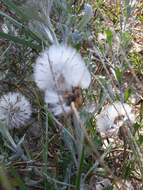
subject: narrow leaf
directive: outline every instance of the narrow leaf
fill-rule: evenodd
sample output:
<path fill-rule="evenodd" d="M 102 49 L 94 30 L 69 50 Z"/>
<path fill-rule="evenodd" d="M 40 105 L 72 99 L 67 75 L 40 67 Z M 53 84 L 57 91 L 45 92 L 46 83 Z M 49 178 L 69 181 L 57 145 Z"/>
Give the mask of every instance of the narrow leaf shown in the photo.
<path fill-rule="evenodd" d="M 8 39 L 6 40 L 12 41 L 16 43 L 21 44 L 28 47 L 33 48 L 31 49 L 41 50 L 41 47 L 40 46 L 33 43 L 27 40 L 19 38 L 19 37 L 12 36 L 12 35 L 4 33 L 5 32 L 0 32 L 0 38 Z"/>

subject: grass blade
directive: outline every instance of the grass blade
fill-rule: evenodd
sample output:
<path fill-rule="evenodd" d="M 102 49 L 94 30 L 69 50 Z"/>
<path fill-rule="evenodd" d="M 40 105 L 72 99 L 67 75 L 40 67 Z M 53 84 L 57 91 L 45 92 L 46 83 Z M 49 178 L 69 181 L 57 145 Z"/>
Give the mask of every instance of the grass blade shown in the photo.
<path fill-rule="evenodd" d="M 27 16 L 26 16 L 22 10 L 19 9 L 21 8 L 17 8 L 19 7 L 15 5 L 12 1 L 8 0 L 1 0 L 10 10 L 15 12 L 17 16 L 19 16 L 22 20 L 23 21 L 28 21 L 29 20 Z"/>
<path fill-rule="evenodd" d="M 0 38 L 6 39 L 10 41 L 12 41 L 16 43 L 21 44 L 28 47 L 33 48 L 31 49 L 41 50 L 41 47 L 40 46 L 33 43 L 27 40 L 19 38 L 20 37 L 16 37 L 9 34 L 3 33 L 5 32 L 0 32 Z"/>
<path fill-rule="evenodd" d="M 84 160 L 84 147 L 82 144 L 82 147 L 80 159 L 78 171 L 76 179 L 76 185 L 75 183 L 76 188 L 74 189 L 79 190 L 80 190 L 81 179 L 82 169 L 83 164 Z"/>
<path fill-rule="evenodd" d="M 18 27 L 22 28 L 23 26 L 23 29 L 25 32 L 26 33 L 33 39 L 37 41 L 38 43 L 42 44 L 43 41 L 43 44 L 46 44 L 44 43 L 44 39 L 43 39 L 34 32 L 32 31 L 28 28 L 22 23 L 21 23 L 15 19 L 5 13 L 1 11 L 0 12 L 0 16 L 6 17 L 8 20 Z"/>
<path fill-rule="evenodd" d="M 48 175 L 48 147 L 49 143 L 48 132 L 48 109 L 46 105 L 45 107 L 45 114 L 46 118 L 45 131 L 46 129 L 45 134 L 45 143 L 43 147 L 44 151 L 43 152 L 43 158 L 45 165 L 44 163 L 43 172 L 44 173 L 47 175 Z M 44 188 L 45 190 L 48 189 L 48 181 L 46 177 L 44 175 Z"/>
<path fill-rule="evenodd" d="M 12 23 L 17 25 L 18 26 L 22 26 L 22 24 L 10 16 L 5 13 L 1 11 L 0 12 L 0 16 L 4 16 L 5 17 L 12 22 Z"/>

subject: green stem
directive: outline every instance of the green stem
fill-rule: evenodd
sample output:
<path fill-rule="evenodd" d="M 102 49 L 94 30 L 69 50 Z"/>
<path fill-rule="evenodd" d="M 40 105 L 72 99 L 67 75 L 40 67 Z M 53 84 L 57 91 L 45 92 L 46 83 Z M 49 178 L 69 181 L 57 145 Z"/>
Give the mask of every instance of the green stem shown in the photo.
<path fill-rule="evenodd" d="M 17 147 L 17 146 L 14 141 L 9 132 L 8 129 L 5 128 L 5 136 L 7 139 L 11 144 L 14 149 L 18 148 Z"/>
<path fill-rule="evenodd" d="M 45 109 L 46 119 L 46 125 L 45 138 L 45 142 L 43 156 L 44 162 L 45 164 L 43 169 L 45 174 L 47 175 L 48 173 L 48 142 L 49 144 L 48 137 L 48 109 L 46 105 Z M 48 186 L 48 182 L 47 177 L 46 179 L 44 175 L 44 189 L 47 190 Z"/>
<path fill-rule="evenodd" d="M 76 184 L 75 185 L 76 187 L 75 188 L 76 190 L 80 190 L 81 179 L 82 169 L 83 164 L 84 160 L 84 147 L 82 144 L 82 147 L 80 159 L 78 171 L 76 179 Z"/>

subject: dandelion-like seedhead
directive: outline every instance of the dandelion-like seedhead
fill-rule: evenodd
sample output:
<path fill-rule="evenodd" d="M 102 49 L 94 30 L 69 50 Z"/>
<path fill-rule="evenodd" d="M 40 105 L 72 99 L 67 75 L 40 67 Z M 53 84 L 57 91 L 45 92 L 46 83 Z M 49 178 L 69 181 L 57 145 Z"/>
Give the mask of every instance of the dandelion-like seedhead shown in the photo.
<path fill-rule="evenodd" d="M 53 78 L 56 80 L 58 87 L 59 90 L 68 89 L 72 87 L 80 86 L 82 88 L 86 88 L 90 85 L 91 78 L 90 74 L 85 65 L 84 61 L 79 53 L 74 49 L 65 45 L 53 45 L 48 49 L 47 49 L 43 52 L 41 54 L 36 61 L 36 64 L 34 68 L 34 78 L 39 88 L 43 90 L 51 89 L 55 88 L 55 86 Z"/>
<path fill-rule="evenodd" d="M 10 93 L 3 95 L 0 99 L 0 118 L 1 122 L 2 122 L 7 125 L 7 127 L 11 129 L 14 128 L 18 128 L 26 124 L 26 121 L 30 118 L 31 114 L 31 106 L 29 102 L 26 98 L 26 97 L 19 93 L 12 92 L 8 92 Z"/>
<path fill-rule="evenodd" d="M 87 88 L 89 85 L 91 80 L 91 76 L 80 54 L 73 48 L 69 47 L 66 45 L 53 45 L 48 49 L 47 49 L 43 52 L 41 54 L 37 59 L 34 68 L 34 79 L 38 87 L 45 92 L 45 102 L 52 105 L 52 109 L 55 115 L 58 115 L 64 111 L 61 110 L 64 110 L 68 112 L 70 110 L 70 106 L 67 106 L 65 102 L 63 97 L 66 91 L 67 92 L 72 92 L 72 91 L 74 87 Z M 61 106 L 62 108 L 59 107 Z"/>
<path fill-rule="evenodd" d="M 135 119 L 135 115 L 132 113 L 132 109 L 128 104 L 119 102 L 116 102 L 112 105 L 110 105 L 105 108 L 97 117 L 96 119 L 97 129 L 99 132 L 108 136 L 112 136 L 117 135 L 119 128 L 125 124 L 130 124 L 134 123 Z"/>

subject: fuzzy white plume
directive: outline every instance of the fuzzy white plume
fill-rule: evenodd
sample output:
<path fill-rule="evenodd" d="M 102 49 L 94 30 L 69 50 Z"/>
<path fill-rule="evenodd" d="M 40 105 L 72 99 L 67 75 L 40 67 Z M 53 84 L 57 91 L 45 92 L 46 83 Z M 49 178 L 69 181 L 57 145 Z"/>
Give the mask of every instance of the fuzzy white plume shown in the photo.
<path fill-rule="evenodd" d="M 88 88 L 89 85 L 91 80 L 91 76 L 88 70 L 85 65 L 84 61 L 79 53 L 74 49 L 65 45 L 53 45 L 48 49 L 47 49 L 43 52 L 41 54 L 37 59 L 34 68 L 34 78 L 37 85 L 41 90 L 45 91 L 45 103 L 56 104 L 57 104 L 59 108 L 59 105 L 61 103 L 60 99 L 63 101 L 62 97 L 65 91 L 72 91 L 72 88 L 76 87 L 87 88 Z M 64 106 L 64 101 L 63 104 Z M 67 110 L 69 109 L 64 109 Z"/>
<path fill-rule="evenodd" d="M 27 120 L 30 118 L 31 114 L 31 106 L 29 102 L 26 98 L 26 97 L 19 93 L 10 92 L 7 94 L 3 95 L 0 99 L 0 121 L 7 125 L 8 128 L 18 128 L 26 124 Z"/>
<path fill-rule="evenodd" d="M 61 115 L 63 113 L 69 114 L 72 110 L 70 106 L 68 106 L 64 103 L 65 104 L 56 104 L 52 106 L 54 107 L 50 108 L 50 109 L 52 113 L 56 116 Z"/>
<path fill-rule="evenodd" d="M 62 90 L 63 89 L 68 89 L 72 87 L 80 86 L 82 88 L 86 88 L 90 85 L 91 78 L 90 74 L 85 65 L 84 61 L 79 53 L 74 49 L 65 45 L 53 45 L 48 49 L 41 53 L 36 62 L 36 64 L 34 68 L 34 78 L 39 88 L 43 90 L 51 89 L 55 88 L 54 81 L 54 77 L 55 79 L 58 84 L 58 89 Z"/>
<path fill-rule="evenodd" d="M 104 134 L 108 136 L 117 135 L 119 128 L 124 124 L 128 122 L 129 123 L 133 123 L 135 120 L 135 116 L 132 112 L 132 109 L 128 104 L 119 102 L 116 102 L 112 105 L 110 105 L 105 108 L 97 117 L 96 119 L 97 129 L 99 132 Z"/>

